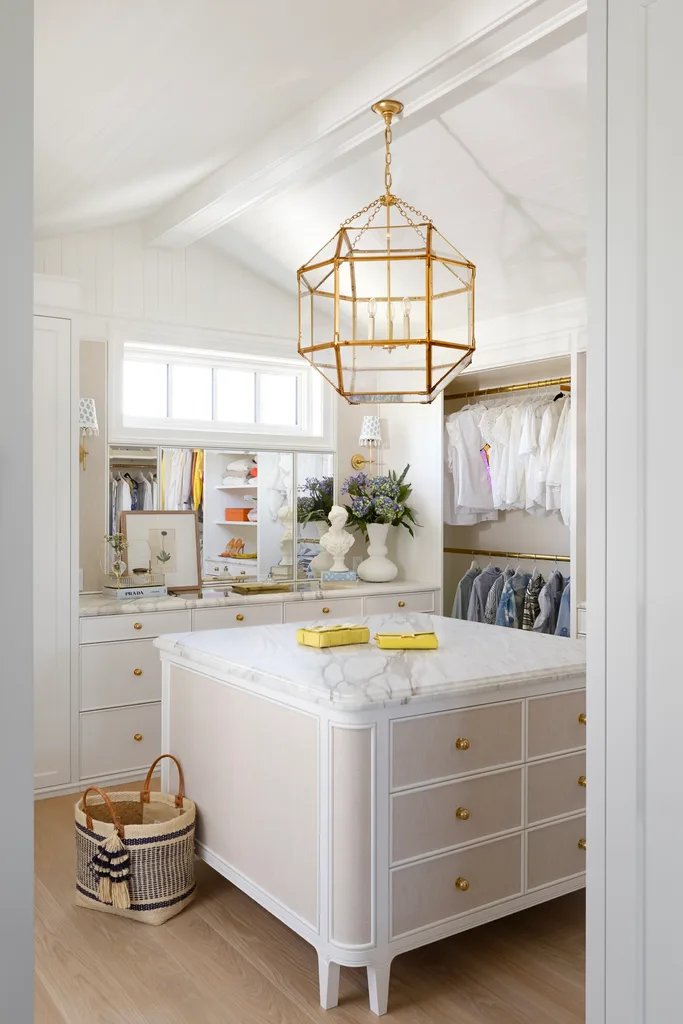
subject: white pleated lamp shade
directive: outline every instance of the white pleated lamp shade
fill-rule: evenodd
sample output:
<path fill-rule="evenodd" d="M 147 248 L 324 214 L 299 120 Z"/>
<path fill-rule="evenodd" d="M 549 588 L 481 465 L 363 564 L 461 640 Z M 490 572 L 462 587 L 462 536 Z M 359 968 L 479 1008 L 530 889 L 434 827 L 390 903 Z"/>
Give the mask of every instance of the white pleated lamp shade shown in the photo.
<path fill-rule="evenodd" d="M 367 447 L 376 447 L 381 445 L 381 429 L 379 416 L 373 415 L 368 415 L 363 417 L 363 422 L 359 440 L 359 445 Z"/>

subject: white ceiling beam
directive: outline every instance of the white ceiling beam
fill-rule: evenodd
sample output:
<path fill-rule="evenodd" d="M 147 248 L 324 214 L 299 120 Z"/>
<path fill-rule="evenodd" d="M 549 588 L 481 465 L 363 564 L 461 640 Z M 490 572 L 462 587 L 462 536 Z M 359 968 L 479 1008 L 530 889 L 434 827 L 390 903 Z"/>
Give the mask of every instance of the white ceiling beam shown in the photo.
<path fill-rule="evenodd" d="M 585 19 L 587 0 L 480 0 L 476 3 L 454 4 L 410 33 L 410 37 L 325 94 L 300 115 L 289 120 L 255 146 L 162 207 L 145 222 L 145 241 L 152 246 L 184 247 L 205 237 L 251 208 L 292 186 L 315 179 L 353 151 L 361 149 L 384 129 L 381 120 L 368 109 L 373 101 L 389 94 L 400 98 L 405 106 L 402 116 L 413 128 L 427 120 L 448 100 L 453 105 L 457 91 L 503 62 L 547 38 L 573 30 Z"/>

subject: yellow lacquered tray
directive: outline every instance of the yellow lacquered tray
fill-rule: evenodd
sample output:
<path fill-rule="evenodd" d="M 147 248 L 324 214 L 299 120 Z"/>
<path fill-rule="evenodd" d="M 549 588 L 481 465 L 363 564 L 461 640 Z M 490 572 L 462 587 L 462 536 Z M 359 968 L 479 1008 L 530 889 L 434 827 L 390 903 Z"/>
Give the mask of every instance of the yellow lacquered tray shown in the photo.
<path fill-rule="evenodd" d="M 338 646 L 369 643 L 370 634 L 368 628 L 352 624 L 306 627 L 297 630 L 296 637 L 299 644 L 319 648 L 334 647 Z"/>
<path fill-rule="evenodd" d="M 438 648 L 438 639 L 435 633 L 431 632 L 405 634 L 399 633 L 381 634 L 377 634 L 374 638 L 379 648 L 384 649 L 429 650 Z"/>

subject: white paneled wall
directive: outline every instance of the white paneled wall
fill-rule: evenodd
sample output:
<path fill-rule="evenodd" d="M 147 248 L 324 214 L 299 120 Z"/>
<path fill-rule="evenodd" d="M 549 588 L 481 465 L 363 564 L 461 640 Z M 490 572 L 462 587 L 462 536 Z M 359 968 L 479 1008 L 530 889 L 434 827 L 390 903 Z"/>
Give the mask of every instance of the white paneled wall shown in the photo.
<path fill-rule="evenodd" d="M 145 247 L 140 223 L 122 225 L 37 241 L 35 245 L 35 272 L 82 281 L 85 312 L 106 318 L 227 330 L 272 337 L 295 344 L 297 307 L 294 292 L 290 295 L 263 280 L 219 250 L 206 243 L 198 243 L 183 250 L 166 250 Z"/>

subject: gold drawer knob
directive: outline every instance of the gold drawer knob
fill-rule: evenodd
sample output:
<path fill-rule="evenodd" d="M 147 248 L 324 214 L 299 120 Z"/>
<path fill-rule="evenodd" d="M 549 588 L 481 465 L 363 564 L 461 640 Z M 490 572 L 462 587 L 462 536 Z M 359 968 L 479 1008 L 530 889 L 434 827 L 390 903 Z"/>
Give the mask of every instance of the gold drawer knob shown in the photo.
<path fill-rule="evenodd" d="M 238 621 L 240 622 L 244 620 L 244 615 L 240 613 L 236 615 L 236 621 Z"/>
<path fill-rule="evenodd" d="M 586 726 L 587 722 L 587 716 L 585 713 L 581 713 L 578 717 L 578 723 L 581 725 Z"/>
<path fill-rule="evenodd" d="M 135 676 L 139 677 L 143 674 L 143 670 L 140 668 L 135 668 L 133 671 Z"/>
<path fill-rule="evenodd" d="M 133 624 L 133 628 L 137 630 L 143 629 L 142 628 L 142 623 L 138 622 L 136 622 Z"/>
<path fill-rule="evenodd" d="M 578 785 L 583 788 L 586 788 L 587 784 L 587 780 L 585 776 L 580 776 L 578 780 Z"/>
<path fill-rule="evenodd" d="M 136 742 L 140 742 L 143 738 L 142 734 L 138 733 L 136 733 L 133 738 Z"/>
<path fill-rule="evenodd" d="M 455 888 L 461 892 L 467 892 L 470 888 L 470 884 L 468 880 L 462 877 L 458 877 L 455 882 Z"/>
<path fill-rule="evenodd" d="M 456 739 L 455 745 L 457 750 L 462 751 L 466 751 L 470 749 L 470 743 L 469 739 L 460 737 Z"/>
<path fill-rule="evenodd" d="M 399 600 L 398 603 L 398 607 L 400 608 L 404 608 L 405 606 L 405 601 L 401 600 Z"/>
<path fill-rule="evenodd" d="M 325 614 L 329 614 L 330 610 L 329 607 L 323 607 L 322 609 L 322 613 Z"/>
<path fill-rule="evenodd" d="M 470 818 L 470 811 L 466 808 L 461 807 L 456 810 L 455 815 L 458 820 L 463 821 L 468 821 Z"/>
<path fill-rule="evenodd" d="M 583 838 L 579 840 L 578 845 L 579 850 L 584 851 L 586 851 L 587 847 L 587 842 L 585 838 Z"/>

